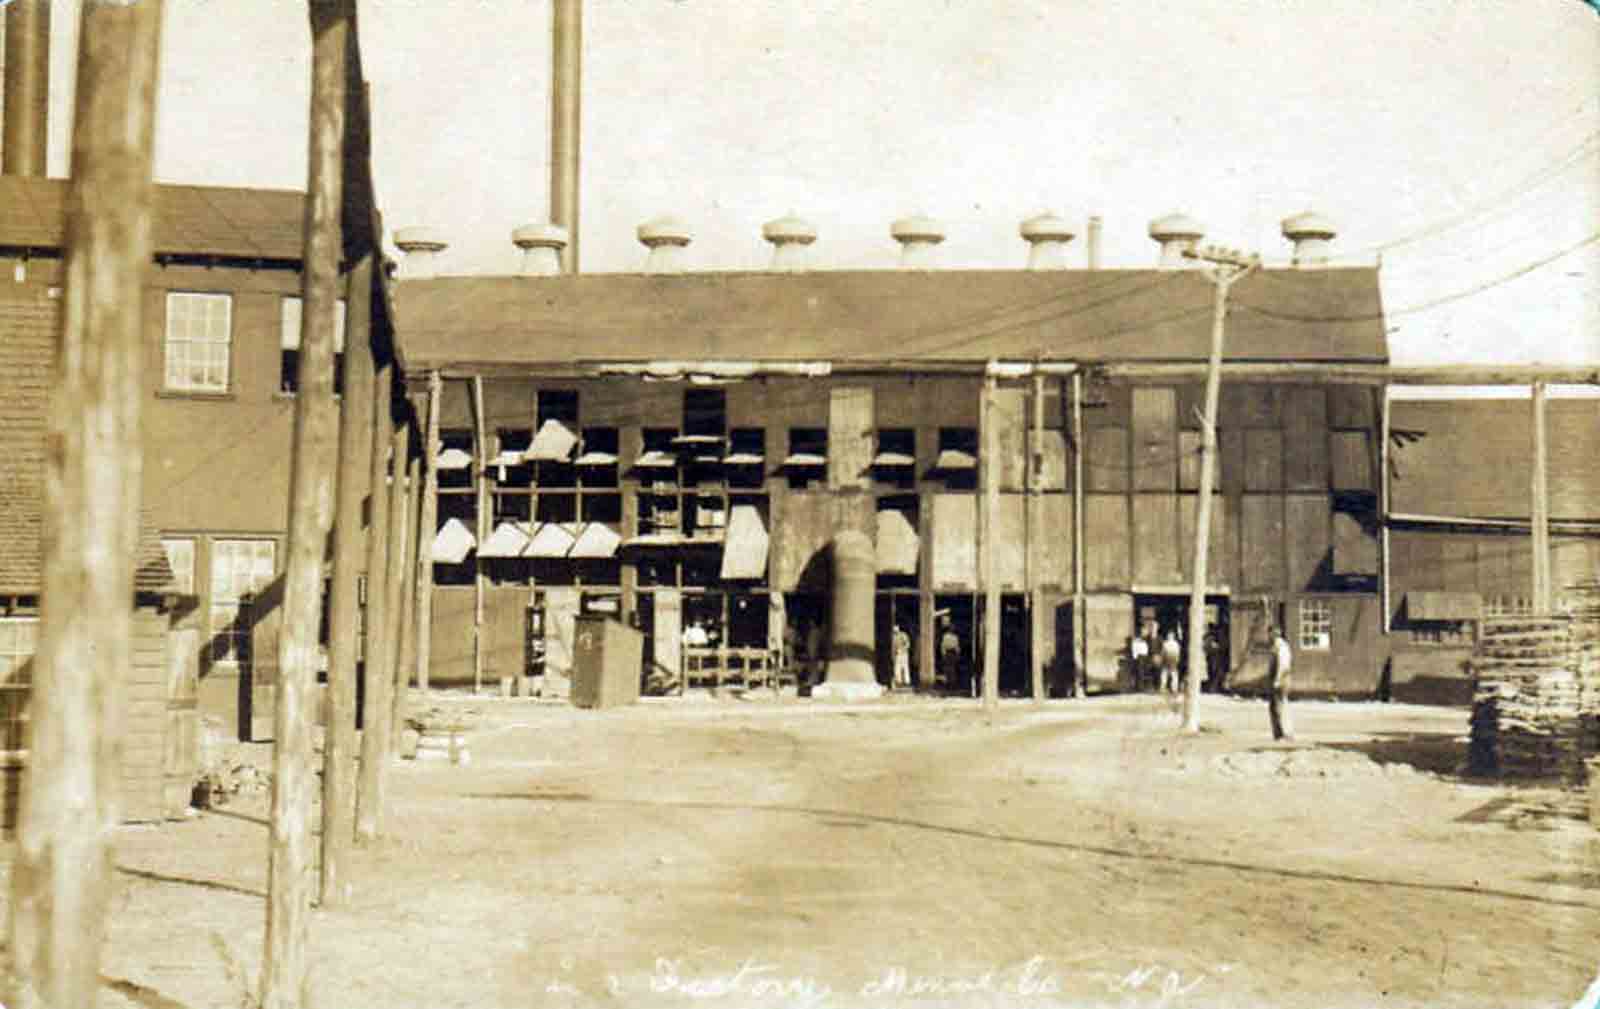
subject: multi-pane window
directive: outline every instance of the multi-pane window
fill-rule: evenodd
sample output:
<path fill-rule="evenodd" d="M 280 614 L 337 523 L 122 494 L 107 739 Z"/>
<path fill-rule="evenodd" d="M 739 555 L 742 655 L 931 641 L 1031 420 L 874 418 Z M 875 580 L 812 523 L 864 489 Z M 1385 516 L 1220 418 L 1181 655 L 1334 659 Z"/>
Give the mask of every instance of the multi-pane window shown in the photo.
<path fill-rule="evenodd" d="M 281 299 L 280 366 L 280 391 L 291 395 L 297 391 L 299 382 L 300 350 L 303 322 L 303 299 L 297 296 L 286 296 Z M 336 304 L 334 335 L 334 367 L 333 386 L 336 394 L 343 392 L 343 385 L 347 304 L 344 299 L 339 299 Z"/>
<path fill-rule="evenodd" d="M 210 630 L 213 662 L 248 662 L 250 629 L 243 617 L 248 617 L 248 605 L 253 596 L 269 585 L 275 573 L 275 543 L 270 540 L 219 540 L 212 542 Z"/>
<path fill-rule="evenodd" d="M 1418 621 L 1412 623 L 1409 630 L 1411 644 L 1449 647 L 1462 647 L 1471 646 L 1474 642 L 1473 621 Z"/>
<path fill-rule="evenodd" d="M 1325 651 L 1331 649 L 1332 609 L 1330 601 L 1325 599 L 1303 599 L 1299 601 L 1298 644 L 1299 650 Z"/>
<path fill-rule="evenodd" d="M 26 747 L 27 709 L 31 685 L 29 665 L 37 644 L 38 621 L 36 617 L 13 617 L 0 617 L 0 750 L 18 750 Z"/>
<path fill-rule="evenodd" d="M 195 591 L 195 541 L 191 538 L 163 538 L 161 542 L 172 572 L 177 593 L 184 595 L 193 595 Z"/>
<path fill-rule="evenodd" d="M 1490 617 L 1530 615 L 1533 611 L 1532 598 L 1503 594 L 1488 594 L 1483 597 L 1483 616 Z"/>
<path fill-rule="evenodd" d="M 230 295 L 186 292 L 168 292 L 165 340 L 165 388 L 172 391 L 212 393 L 225 393 L 229 390 L 230 371 L 232 299 Z"/>

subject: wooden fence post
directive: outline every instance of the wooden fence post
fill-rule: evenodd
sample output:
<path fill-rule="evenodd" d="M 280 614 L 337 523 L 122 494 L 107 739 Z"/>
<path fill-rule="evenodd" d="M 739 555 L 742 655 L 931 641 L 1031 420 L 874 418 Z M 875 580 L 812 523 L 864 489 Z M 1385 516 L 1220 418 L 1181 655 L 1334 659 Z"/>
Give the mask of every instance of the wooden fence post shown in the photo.
<path fill-rule="evenodd" d="M 82 8 L 73 146 L 75 173 L 68 194 L 62 315 L 48 419 L 49 439 L 43 497 L 41 625 L 34 665 L 30 750 L 19 814 L 12 878 L 10 938 L 19 1005 L 72 1009 L 97 1003 L 100 955 L 114 875 L 113 830 L 119 820 L 122 683 L 131 660 L 134 562 L 139 531 L 142 453 L 139 421 L 145 340 L 142 329 L 143 281 L 151 258 L 152 200 L 151 170 L 161 12 L 159 0 L 128 4 L 86 0 Z"/>
<path fill-rule="evenodd" d="M 428 401 L 422 463 L 425 468 L 425 480 L 422 491 L 416 557 L 416 646 L 415 661 L 418 690 L 425 692 L 429 689 L 431 654 L 431 635 L 433 588 L 433 569 L 431 545 L 437 523 L 438 473 L 435 463 L 439 449 L 439 435 L 442 389 L 442 381 L 438 371 L 433 371 L 428 376 Z"/>
<path fill-rule="evenodd" d="M 390 521 L 389 450 L 393 425 L 391 394 L 394 366 L 392 356 L 376 365 L 372 407 L 373 423 L 369 462 L 370 512 L 366 559 L 367 597 L 366 647 L 363 674 L 362 724 L 355 835 L 359 842 L 373 842 L 381 832 L 387 765 L 388 716 L 391 712 L 390 613 L 387 569 L 390 546 Z"/>
<path fill-rule="evenodd" d="M 404 548 L 399 576 L 400 603 L 396 621 L 398 636 L 396 647 L 397 658 L 391 722 L 391 754 L 399 753 L 399 736 L 404 729 L 410 682 L 416 665 L 416 582 L 415 571 L 421 557 L 431 558 L 431 536 L 425 546 L 420 530 L 421 491 L 420 454 L 408 457 L 406 491 L 403 501 L 405 512 Z"/>

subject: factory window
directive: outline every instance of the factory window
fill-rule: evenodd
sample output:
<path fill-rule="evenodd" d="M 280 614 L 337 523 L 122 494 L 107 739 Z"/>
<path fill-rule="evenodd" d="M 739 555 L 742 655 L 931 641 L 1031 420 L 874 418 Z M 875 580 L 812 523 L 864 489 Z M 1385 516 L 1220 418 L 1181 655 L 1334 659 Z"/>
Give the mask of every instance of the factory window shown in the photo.
<path fill-rule="evenodd" d="M 975 489 L 977 480 L 977 468 L 979 447 L 977 430 L 973 428 L 947 428 L 939 429 L 939 450 L 935 466 L 948 487 L 955 489 Z"/>
<path fill-rule="evenodd" d="M 763 487 L 766 463 L 765 454 L 765 430 L 761 428 L 737 428 L 730 431 L 728 453 L 724 459 L 724 475 L 728 487 L 749 489 Z"/>
<path fill-rule="evenodd" d="M 804 489 L 809 482 L 822 480 L 826 475 L 827 451 L 827 430 L 823 428 L 791 428 L 789 432 L 789 454 L 786 458 L 784 464 L 789 476 L 791 488 Z"/>
<path fill-rule="evenodd" d="M 229 391 L 231 342 L 231 313 L 232 299 L 230 295 L 186 292 L 168 292 L 165 336 L 165 371 L 164 388 L 169 391 L 199 393 L 225 393 Z"/>
<path fill-rule="evenodd" d="M 26 747 L 27 710 L 31 689 L 31 662 L 37 645 L 38 619 L 34 616 L 0 616 L 0 750 L 20 750 Z"/>
<path fill-rule="evenodd" d="M 169 565 L 173 573 L 175 592 L 181 595 L 193 595 L 195 591 L 195 540 L 191 538 L 163 538 L 161 542 Z"/>
<path fill-rule="evenodd" d="M 1304 651 L 1328 651 L 1331 647 L 1332 617 L 1331 601 L 1324 599 L 1301 599 L 1298 608 L 1298 648 Z"/>
<path fill-rule="evenodd" d="M 440 443 L 433 461 L 437 472 L 438 486 L 441 491 L 472 488 L 473 482 L 473 436 L 469 429 L 447 429 L 440 432 Z"/>
<path fill-rule="evenodd" d="M 684 392 L 684 433 L 692 437 L 721 437 L 726 431 L 726 392 L 717 388 L 703 389 L 689 389 Z"/>
<path fill-rule="evenodd" d="M 537 420 L 540 427 L 548 420 L 556 420 L 569 427 L 575 427 L 578 420 L 578 392 L 571 390 L 560 390 L 540 389 L 537 393 Z"/>
<path fill-rule="evenodd" d="M 1531 598 L 1513 595 L 1499 594 L 1486 594 L 1483 599 L 1483 616 L 1491 617 L 1530 615 L 1533 611 L 1533 603 Z"/>
<path fill-rule="evenodd" d="M 587 488 L 618 488 L 618 462 L 620 447 L 619 429 L 615 427 L 590 427 L 583 430 L 580 454 L 577 460 L 580 483 Z"/>
<path fill-rule="evenodd" d="M 231 540 L 219 539 L 212 542 L 210 630 L 212 662 L 248 663 L 251 628 L 248 621 L 250 600 L 269 585 L 275 574 L 275 542 L 271 540 Z"/>
<path fill-rule="evenodd" d="M 916 483 L 916 442 L 914 428 L 885 428 L 878 430 L 876 451 L 873 461 L 874 478 L 881 483 L 903 489 L 911 489 Z"/>
<path fill-rule="evenodd" d="M 496 450 L 490 461 L 490 472 L 497 488 L 513 488 L 526 489 L 532 486 L 534 467 L 525 457 L 533 438 L 533 432 L 527 428 L 508 429 L 497 429 L 495 442 Z M 543 476 L 545 463 L 540 463 L 540 471 Z"/>
<path fill-rule="evenodd" d="M 1474 643 L 1473 621 L 1412 621 L 1409 627 L 1409 641 L 1415 645 L 1446 647 L 1471 647 Z"/>
<path fill-rule="evenodd" d="M 296 296 L 285 296 L 281 300 L 280 327 L 280 392 L 291 394 L 297 393 L 299 382 L 300 350 L 303 320 L 303 300 Z M 336 302 L 334 337 L 334 360 L 333 387 L 335 394 L 342 394 L 344 386 L 345 339 L 347 304 L 343 298 Z"/>

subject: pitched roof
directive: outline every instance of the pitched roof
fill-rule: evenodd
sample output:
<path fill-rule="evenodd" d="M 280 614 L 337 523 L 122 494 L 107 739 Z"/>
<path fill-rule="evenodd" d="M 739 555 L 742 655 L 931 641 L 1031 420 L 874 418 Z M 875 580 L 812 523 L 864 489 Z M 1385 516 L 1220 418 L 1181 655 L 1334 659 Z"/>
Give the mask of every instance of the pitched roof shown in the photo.
<path fill-rule="evenodd" d="M 153 252 L 158 255 L 188 255 L 251 259 L 300 260 L 303 250 L 304 193 L 288 191 L 172 185 L 157 185 L 155 197 Z M 17 176 L 0 176 L 0 246 L 60 249 L 64 243 L 68 180 Z"/>
<path fill-rule="evenodd" d="M 47 410 L 51 384 L 56 329 L 59 324 L 59 300 L 48 296 L 46 288 L 35 285 L 14 285 L 0 289 L 0 595 L 34 595 L 42 586 L 42 526 Z M 135 564 L 135 591 L 159 593 L 172 587 L 173 575 L 150 514 L 142 514 Z"/>
<path fill-rule="evenodd" d="M 695 360 L 822 360 L 860 365 L 1005 360 L 1202 361 L 1209 353 L 1213 286 L 1196 270 L 1023 271 L 883 271 L 777 273 L 595 274 L 552 277 L 454 277 L 406 280 L 397 285 L 397 329 L 407 366 L 568 364 L 584 361 Z M 1232 289 L 1226 356 L 1233 361 L 1387 362 L 1387 352 L 1377 271 L 1368 267 L 1275 271 L 1249 276 Z"/>
<path fill-rule="evenodd" d="M 1398 400 L 1391 404 L 1391 427 L 1401 443 L 1392 448 L 1391 510 L 1396 513 L 1475 518 L 1527 518 L 1531 512 L 1532 450 L 1532 418 L 1529 400 Z M 1600 399 L 1557 399 L 1546 402 L 1547 476 L 1552 519 L 1600 519 L 1600 413 Z"/>

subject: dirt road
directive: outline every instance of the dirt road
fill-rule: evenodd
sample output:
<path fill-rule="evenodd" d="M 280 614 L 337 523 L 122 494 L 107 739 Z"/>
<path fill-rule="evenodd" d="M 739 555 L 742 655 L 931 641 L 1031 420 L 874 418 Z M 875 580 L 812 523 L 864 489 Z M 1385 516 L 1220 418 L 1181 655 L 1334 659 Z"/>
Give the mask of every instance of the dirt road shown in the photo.
<path fill-rule="evenodd" d="M 1457 776 L 1465 712 L 1383 705 L 1298 704 L 1299 743 L 1272 745 L 1262 705 L 1208 698 L 1208 733 L 1180 738 L 1173 713 L 1152 697 L 1005 706 L 989 726 L 969 702 L 908 701 L 835 708 L 792 700 L 669 701 L 602 713 L 524 702 L 447 702 L 474 711 L 471 766 L 409 763 L 395 771 L 389 840 L 359 857 L 351 906 L 315 917 L 316 1005 L 333 1006 L 961 1006 L 1529 1006 L 1567 1009 L 1600 970 L 1600 840 L 1573 792 L 1473 783 Z M 124 883 L 105 961 L 119 1005 L 238 1007 L 260 956 L 266 834 L 260 799 L 159 828 L 129 828 L 119 840 Z"/>

